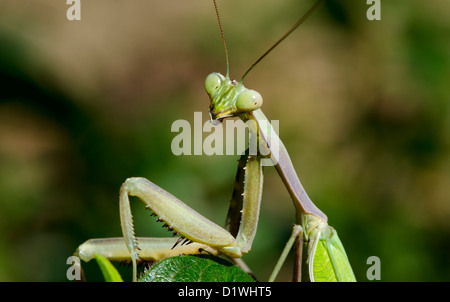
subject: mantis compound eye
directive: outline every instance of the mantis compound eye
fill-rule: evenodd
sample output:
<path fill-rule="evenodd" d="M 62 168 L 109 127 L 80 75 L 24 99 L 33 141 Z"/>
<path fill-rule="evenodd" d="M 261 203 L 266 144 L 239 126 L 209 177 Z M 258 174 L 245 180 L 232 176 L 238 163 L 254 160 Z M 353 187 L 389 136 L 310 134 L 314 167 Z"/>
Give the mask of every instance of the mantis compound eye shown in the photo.
<path fill-rule="evenodd" d="M 236 103 L 236 107 L 239 111 L 244 112 L 249 112 L 257 109 L 261 107 L 263 102 L 262 96 L 256 91 L 252 90 L 247 90 L 243 92 L 237 97 Z"/>
<path fill-rule="evenodd" d="M 208 75 L 205 80 L 205 87 L 206 91 L 209 95 L 213 95 L 217 90 L 220 86 L 222 82 L 224 79 L 222 75 L 218 73 L 212 73 Z"/>

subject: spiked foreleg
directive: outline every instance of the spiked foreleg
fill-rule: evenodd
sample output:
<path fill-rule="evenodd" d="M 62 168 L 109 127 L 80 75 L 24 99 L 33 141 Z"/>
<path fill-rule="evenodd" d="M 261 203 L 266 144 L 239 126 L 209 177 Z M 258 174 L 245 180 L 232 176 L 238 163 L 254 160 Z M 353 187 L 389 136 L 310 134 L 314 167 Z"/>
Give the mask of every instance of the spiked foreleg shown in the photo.
<path fill-rule="evenodd" d="M 139 246 L 139 260 L 150 262 L 163 260 L 163 259 L 183 254 L 198 254 L 206 252 L 207 254 L 217 255 L 217 250 L 211 248 L 207 245 L 196 243 L 192 243 L 184 245 L 178 245 L 176 249 L 173 248 L 179 238 L 147 238 L 139 237 L 135 239 Z M 97 253 L 111 261 L 128 262 L 133 260 L 129 250 L 126 245 L 123 237 L 116 237 L 114 238 L 108 238 L 92 239 L 88 240 L 79 246 L 73 255 L 77 256 L 86 263 L 94 258 Z M 83 272 L 81 265 L 77 263 L 76 265 L 80 265 L 79 270 Z M 83 280 L 84 278 L 84 273 L 82 273 Z"/>
<path fill-rule="evenodd" d="M 236 237 L 237 242 L 243 253 L 249 253 L 256 233 L 259 217 L 260 205 L 262 196 L 263 172 L 259 155 L 248 155 L 248 149 L 245 154 L 240 157 L 234 188 L 227 217 L 227 227 L 232 235 Z"/>
<path fill-rule="evenodd" d="M 235 237 L 237 236 L 241 222 L 242 211 L 243 205 L 243 195 L 245 183 L 245 174 L 248 156 L 248 148 L 244 154 L 240 158 L 238 161 L 238 166 L 236 174 L 235 181 L 233 187 L 233 191 L 226 219 L 226 227 L 229 232 Z"/>
<path fill-rule="evenodd" d="M 140 247 L 139 256 L 140 260 L 149 262 L 162 260 L 166 258 L 176 256 L 182 254 L 199 254 L 205 252 L 216 255 L 217 251 L 204 244 L 197 243 L 193 243 L 185 245 L 178 245 L 176 249 L 173 248 L 178 238 L 152 238 L 136 237 Z M 74 255 L 80 257 L 81 260 L 87 262 L 95 258 L 95 254 L 99 254 L 111 261 L 115 261 L 126 262 L 131 260 L 131 255 L 122 237 L 115 237 L 113 238 L 108 238 L 90 239 L 80 245 Z"/>
<path fill-rule="evenodd" d="M 128 178 L 121 187 L 120 196 L 120 212 L 122 229 L 126 246 L 130 253 L 133 265 L 134 277 L 134 281 L 136 278 L 136 264 L 139 258 L 138 251 L 139 247 L 135 235 L 129 200 L 128 196 L 137 196 L 146 204 L 146 208 L 150 209 L 158 216 L 160 221 L 164 221 L 167 228 L 176 232 L 188 240 L 206 245 L 232 257 L 241 257 L 242 253 L 235 239 L 229 232 L 201 215 L 189 207 L 172 195 L 154 184 L 145 178 Z"/>

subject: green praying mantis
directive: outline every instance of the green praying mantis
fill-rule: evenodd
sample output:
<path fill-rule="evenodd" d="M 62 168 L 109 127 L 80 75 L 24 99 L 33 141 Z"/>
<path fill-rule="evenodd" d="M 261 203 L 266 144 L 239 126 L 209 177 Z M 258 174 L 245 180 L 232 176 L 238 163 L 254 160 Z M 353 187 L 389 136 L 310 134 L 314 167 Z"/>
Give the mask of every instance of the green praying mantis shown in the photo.
<path fill-rule="evenodd" d="M 216 1 L 213 1 L 226 54 L 227 72 L 225 76 L 215 72 L 208 75 L 205 81 L 205 88 L 211 102 L 209 108 L 211 121 L 220 122 L 225 118 L 238 117 L 248 123 L 250 134 L 255 136 L 260 147 L 266 151 L 253 154 L 247 152 L 240 157 L 234 189 L 227 217 L 227 227 L 223 228 L 203 216 L 166 191 L 144 178 L 135 177 L 126 179 L 120 190 L 120 217 L 123 237 L 98 239 L 91 239 L 79 246 L 75 254 L 85 261 L 89 261 L 99 254 L 112 261 L 131 260 L 133 269 L 133 281 L 137 281 L 137 263 L 142 260 L 149 261 L 158 261 L 168 257 L 184 254 L 208 253 L 214 255 L 226 255 L 245 270 L 250 271 L 240 258 L 251 250 L 257 228 L 263 184 L 263 169 L 262 160 L 271 158 L 293 201 L 296 213 L 296 221 L 291 235 L 268 281 L 274 281 L 290 250 L 295 247 L 295 263 L 293 281 L 356 281 L 344 248 L 335 230 L 328 225 L 326 215 L 311 201 L 298 178 L 287 151 L 285 147 L 261 110 L 262 98 L 258 92 L 246 88 L 242 82 L 244 78 L 253 67 L 292 32 L 309 16 L 322 1 L 320 0 L 280 39 L 252 65 L 239 82 L 230 79 L 228 53 Z M 137 196 L 168 230 L 182 237 L 162 238 L 141 238 L 135 236 L 129 196 Z"/>

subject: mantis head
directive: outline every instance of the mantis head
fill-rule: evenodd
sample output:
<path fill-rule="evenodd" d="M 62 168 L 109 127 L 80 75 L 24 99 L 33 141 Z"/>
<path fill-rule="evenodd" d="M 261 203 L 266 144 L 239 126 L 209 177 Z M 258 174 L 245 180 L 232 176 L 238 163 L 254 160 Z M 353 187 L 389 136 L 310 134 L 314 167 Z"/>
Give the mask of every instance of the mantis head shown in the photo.
<path fill-rule="evenodd" d="M 220 121 L 227 117 L 232 117 L 241 115 L 259 109 L 262 105 L 262 96 L 256 91 L 245 88 L 243 84 L 230 79 L 228 75 L 225 77 L 219 73 L 211 73 L 206 77 L 205 84 L 205 88 L 210 98 L 211 102 L 210 107 L 209 107 L 211 119 Z"/>

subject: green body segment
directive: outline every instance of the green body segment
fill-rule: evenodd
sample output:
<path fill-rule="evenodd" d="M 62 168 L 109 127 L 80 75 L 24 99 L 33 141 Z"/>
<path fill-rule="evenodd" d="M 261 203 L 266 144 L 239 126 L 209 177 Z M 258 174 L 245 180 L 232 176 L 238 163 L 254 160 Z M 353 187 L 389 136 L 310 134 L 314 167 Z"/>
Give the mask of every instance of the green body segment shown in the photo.
<path fill-rule="evenodd" d="M 314 258 L 313 267 L 314 282 L 352 282 L 356 281 L 355 277 L 342 244 L 335 230 L 331 238 L 321 238 L 317 247 Z"/>
<path fill-rule="evenodd" d="M 310 215 L 305 215 L 303 227 L 306 235 L 306 239 L 304 243 L 304 249 L 306 253 L 305 265 L 303 267 L 303 277 L 305 281 L 318 282 L 352 282 L 356 281 L 354 274 L 343 246 L 336 231 L 325 222 Z M 309 220 L 314 223 L 304 223 Z"/>

